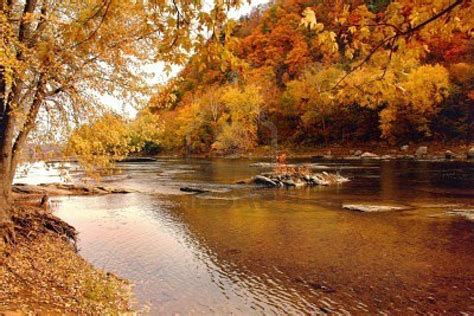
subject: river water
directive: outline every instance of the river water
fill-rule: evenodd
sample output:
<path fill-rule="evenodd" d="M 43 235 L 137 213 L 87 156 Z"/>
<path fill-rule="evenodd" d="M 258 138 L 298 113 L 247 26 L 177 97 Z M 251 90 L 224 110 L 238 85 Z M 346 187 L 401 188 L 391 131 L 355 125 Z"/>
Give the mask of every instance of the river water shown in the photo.
<path fill-rule="evenodd" d="M 474 210 L 474 163 L 458 162 L 400 161 L 382 162 L 342 161 L 322 162 L 302 161 L 316 171 L 338 171 L 352 181 L 338 186 L 289 189 L 261 189 L 233 183 L 271 169 L 268 165 L 251 166 L 250 160 L 201 160 L 164 159 L 154 162 L 120 164 L 122 173 L 103 179 L 111 185 L 136 189 L 142 192 L 133 194 L 58 198 L 55 213 L 78 229 L 80 253 L 93 264 L 133 281 L 138 308 L 145 306 L 154 314 L 220 314 L 248 315 L 259 314 L 320 314 L 331 313 L 362 314 L 378 312 L 392 314 L 461 313 L 474 314 L 474 221 L 447 213 L 454 209 Z M 393 205 L 408 206 L 408 210 L 380 213 L 364 213 L 345 210 L 342 205 L 347 204 Z M 179 187 L 195 185 L 210 189 L 211 193 L 197 195 L 181 193 Z"/>

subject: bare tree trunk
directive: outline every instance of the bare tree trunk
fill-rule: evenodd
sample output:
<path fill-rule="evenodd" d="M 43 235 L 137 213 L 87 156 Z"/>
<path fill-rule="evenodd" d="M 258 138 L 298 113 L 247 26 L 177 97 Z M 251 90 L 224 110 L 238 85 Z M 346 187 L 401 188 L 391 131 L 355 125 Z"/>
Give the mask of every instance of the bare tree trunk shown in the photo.
<path fill-rule="evenodd" d="M 14 133 L 14 128 L 11 108 L 9 107 L 8 102 L 9 95 L 7 93 L 2 67 L 0 67 L 0 252 L 2 254 L 5 243 L 12 243 L 15 239 L 11 214 L 12 207 L 11 190 L 12 183 L 11 174 L 11 158 Z"/>

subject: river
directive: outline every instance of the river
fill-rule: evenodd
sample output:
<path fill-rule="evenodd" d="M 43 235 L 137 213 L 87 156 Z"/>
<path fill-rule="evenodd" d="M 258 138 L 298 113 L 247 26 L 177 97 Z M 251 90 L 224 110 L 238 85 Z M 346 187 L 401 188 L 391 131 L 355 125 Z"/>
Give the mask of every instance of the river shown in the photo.
<path fill-rule="evenodd" d="M 233 183 L 271 169 L 269 165 L 252 166 L 249 160 L 211 160 L 161 159 L 155 162 L 120 164 L 122 173 L 103 179 L 112 185 L 136 189 L 142 193 L 56 198 L 55 213 L 78 229 L 80 254 L 93 264 L 131 280 L 134 284 L 137 308 L 145 306 L 154 314 L 237 314 L 322 314 L 329 313 L 362 314 L 378 312 L 392 314 L 461 313 L 474 314 L 474 221 L 447 213 L 453 209 L 474 209 L 474 164 L 466 162 L 396 161 L 303 161 L 316 171 L 338 171 L 352 181 L 338 186 L 288 189 L 262 189 Z M 343 209 L 342 205 L 348 203 L 408 206 L 408 210 L 378 213 L 362 213 Z M 211 193 L 196 195 L 180 192 L 179 187 L 197 185 L 210 189 Z"/>

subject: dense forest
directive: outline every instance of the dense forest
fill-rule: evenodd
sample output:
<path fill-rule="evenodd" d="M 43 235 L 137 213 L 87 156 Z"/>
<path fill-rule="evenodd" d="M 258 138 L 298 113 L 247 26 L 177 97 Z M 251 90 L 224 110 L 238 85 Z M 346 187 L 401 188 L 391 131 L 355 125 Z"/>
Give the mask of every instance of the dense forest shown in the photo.
<path fill-rule="evenodd" d="M 202 48 L 195 53 L 178 76 L 161 87 L 144 112 L 156 114 L 162 124 L 158 137 L 158 149 L 196 153 L 215 151 L 226 153 L 251 150 L 257 146 L 270 144 L 277 137 L 279 142 L 306 146 L 371 140 L 399 144 L 409 141 L 447 141 L 472 139 L 474 128 L 474 76 L 472 26 L 474 12 L 472 1 L 427 1 L 347 0 L 329 1 L 307 0 L 276 0 L 257 8 L 248 16 L 222 25 Z"/>

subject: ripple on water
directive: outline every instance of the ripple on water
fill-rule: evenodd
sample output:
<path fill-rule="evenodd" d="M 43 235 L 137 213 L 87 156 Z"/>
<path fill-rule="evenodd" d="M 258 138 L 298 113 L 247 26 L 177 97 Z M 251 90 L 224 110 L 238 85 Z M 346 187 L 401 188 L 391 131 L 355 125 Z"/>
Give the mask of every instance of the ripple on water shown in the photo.
<path fill-rule="evenodd" d="M 473 200 L 469 195 L 433 194 L 433 187 L 445 193 L 473 187 L 472 177 L 458 177 L 458 172 L 466 172 L 464 165 L 450 169 L 449 165 L 410 162 L 325 164 L 349 174 L 354 181 L 346 185 L 328 188 L 307 188 L 300 190 L 256 190 L 250 187 L 227 185 L 237 180 L 255 175 L 259 171 L 249 167 L 248 161 L 201 161 L 163 160 L 151 163 L 128 164 L 122 173 L 128 177 L 111 180 L 117 184 L 139 189 L 148 194 L 136 194 L 61 198 L 55 213 L 79 229 L 81 254 L 95 264 L 132 280 L 140 303 L 151 303 L 153 314 L 306 314 L 310 313 L 371 314 L 376 312 L 399 313 L 474 313 L 469 292 L 474 288 L 474 265 L 465 263 L 474 262 L 474 223 L 455 217 L 431 218 L 428 216 L 456 208 L 472 208 Z M 363 214 L 341 210 L 341 205 L 348 201 L 385 205 L 394 203 L 412 206 L 410 212 L 386 212 L 382 214 Z M 182 185 L 199 185 L 216 191 L 207 194 L 187 195 L 178 191 Z"/>

